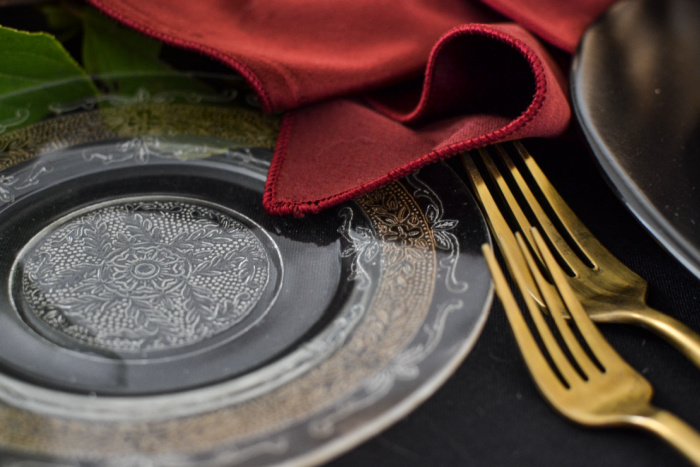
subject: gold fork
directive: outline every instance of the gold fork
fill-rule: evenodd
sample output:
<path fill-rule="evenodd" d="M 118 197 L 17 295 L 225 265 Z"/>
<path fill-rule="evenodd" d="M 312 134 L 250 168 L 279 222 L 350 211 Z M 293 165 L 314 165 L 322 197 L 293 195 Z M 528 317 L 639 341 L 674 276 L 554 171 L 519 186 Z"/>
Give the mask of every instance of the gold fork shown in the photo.
<path fill-rule="evenodd" d="M 500 192 L 517 223 L 530 245 L 534 245 L 530 223 L 515 197 L 510 187 L 520 192 L 543 233 L 548 239 L 555 252 L 573 274 L 566 276 L 569 284 L 591 319 L 598 322 L 636 324 L 651 330 L 674 346 L 700 368 L 700 336 L 689 327 L 675 319 L 646 305 L 647 282 L 624 265 L 601 244 L 577 217 L 554 188 L 521 142 L 515 141 L 513 145 L 515 152 L 528 172 L 568 239 L 564 238 L 538 201 L 528 183 L 502 145 L 492 146 L 510 176 L 508 180 L 504 177 L 487 149 L 483 147 L 477 151 L 486 168 L 486 172 Z M 485 212 L 495 238 L 512 236 L 511 228 L 501 213 L 473 159 L 478 155 L 473 152 L 462 156 L 462 161 L 478 199 Z M 530 288 L 536 300 L 541 303 L 542 299 L 536 292 L 534 284 L 530 283 Z"/>
<path fill-rule="evenodd" d="M 553 288 L 542 275 L 522 236 L 517 233 L 517 245 L 512 239 L 499 242 L 509 270 L 525 303 L 535 331 L 531 331 L 490 248 L 486 244 L 482 247 L 493 277 L 497 294 L 502 302 L 523 357 L 534 381 L 548 402 L 563 415 L 574 421 L 587 426 L 632 426 L 650 431 L 669 443 L 696 465 L 700 465 L 700 435 L 684 422 L 674 415 L 651 405 L 652 387 L 646 379 L 623 360 L 608 343 L 590 319 L 539 232 L 533 229 L 531 233 L 536 248 L 555 284 Z M 548 322 L 540 306 L 530 294 L 530 283 L 536 283 L 550 318 Z M 580 344 L 570 325 L 575 325 L 585 347 Z M 535 332 L 539 335 L 545 354 L 533 336 Z M 565 321 L 565 313 L 570 319 Z"/>

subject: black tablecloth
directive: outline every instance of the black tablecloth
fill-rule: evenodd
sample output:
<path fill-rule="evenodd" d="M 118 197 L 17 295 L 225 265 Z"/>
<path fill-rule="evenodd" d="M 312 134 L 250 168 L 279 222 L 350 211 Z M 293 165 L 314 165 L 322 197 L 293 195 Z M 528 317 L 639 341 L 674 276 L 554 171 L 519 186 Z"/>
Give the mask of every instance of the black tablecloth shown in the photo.
<path fill-rule="evenodd" d="M 685 465 L 685 459 L 663 442 L 648 433 L 625 428 L 590 429 L 573 424 L 555 413 L 539 395 L 522 360 L 500 303 L 496 299 L 485 327 L 474 349 L 456 372 L 437 393 L 403 420 L 379 435 L 329 464 L 333 467 L 365 465 L 397 466 L 516 465 L 616 466 Z M 583 141 L 575 136 L 563 141 L 529 141 L 528 147 L 558 190 L 593 233 L 621 260 L 649 282 L 648 303 L 700 331 L 700 282 L 663 249 L 624 206 L 607 184 Z M 601 326 L 602 331 L 623 357 L 646 376 L 655 388 L 654 404 L 680 416 L 700 431 L 700 371 L 665 342 L 643 329 L 627 325 L 609 324 Z M 660 171 L 664 163 L 660 155 Z"/>

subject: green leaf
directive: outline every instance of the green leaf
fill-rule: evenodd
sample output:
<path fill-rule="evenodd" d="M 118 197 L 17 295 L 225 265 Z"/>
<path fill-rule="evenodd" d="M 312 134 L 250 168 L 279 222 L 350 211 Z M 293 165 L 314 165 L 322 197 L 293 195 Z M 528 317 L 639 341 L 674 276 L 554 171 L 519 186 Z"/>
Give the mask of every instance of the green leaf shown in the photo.
<path fill-rule="evenodd" d="M 42 14 L 49 32 L 55 35 L 56 39 L 64 44 L 68 41 L 82 34 L 83 26 L 82 21 L 77 15 L 76 10 L 77 6 L 70 2 L 65 1 L 59 4 L 42 4 L 35 6 L 36 10 Z"/>
<path fill-rule="evenodd" d="M 58 4 L 46 4 L 37 6 L 37 8 L 43 15 L 46 21 L 48 28 L 53 31 L 71 29 L 82 26 L 80 19 L 71 11 L 67 9 L 62 5 Z"/>
<path fill-rule="evenodd" d="M 161 43 L 122 26 L 93 8 L 83 8 L 84 34 L 82 54 L 83 63 L 88 73 L 96 75 L 104 75 L 124 73 L 132 76 L 122 78 L 116 77 L 104 80 L 110 92 L 119 92 L 120 94 L 133 95 L 141 88 L 155 94 L 164 88 L 185 90 L 193 92 L 205 92 L 208 88 L 202 84 L 191 79 L 183 74 L 177 74 L 170 66 L 159 60 Z M 155 78 L 152 74 L 166 74 L 171 72 L 174 76 Z M 162 84 L 158 79 L 165 80 Z"/>
<path fill-rule="evenodd" d="M 0 108 L 0 130 L 8 126 L 17 126 L 18 117 L 22 125 L 37 121 L 50 114 L 50 104 L 73 102 L 96 94 L 97 90 L 85 72 L 70 56 L 59 42 L 51 35 L 44 33 L 30 33 L 0 26 Z M 32 88 L 31 96 L 26 92 Z M 51 86 L 59 82 L 61 86 Z"/>
<path fill-rule="evenodd" d="M 92 8 L 83 9 L 84 30 L 83 53 L 83 63 L 89 74 L 100 74 L 126 72 L 155 72 L 170 71 L 169 67 L 157 59 L 161 48 L 161 43 L 123 27 Z"/>

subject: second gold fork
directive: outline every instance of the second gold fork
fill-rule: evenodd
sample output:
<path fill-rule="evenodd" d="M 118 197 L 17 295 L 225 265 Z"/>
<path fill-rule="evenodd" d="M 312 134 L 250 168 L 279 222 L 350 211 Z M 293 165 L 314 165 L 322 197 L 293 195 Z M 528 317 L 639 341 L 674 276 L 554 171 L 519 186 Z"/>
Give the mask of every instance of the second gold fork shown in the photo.
<path fill-rule="evenodd" d="M 517 224 L 517 229 L 524 234 L 531 246 L 535 243 L 530 233 L 532 225 L 513 193 L 515 189 L 525 201 L 532 218 L 536 219 L 537 226 L 548 239 L 561 260 L 573 274 L 568 277 L 569 284 L 591 318 L 597 322 L 635 324 L 649 329 L 674 346 L 700 368 L 700 335 L 679 321 L 646 305 L 647 282 L 628 268 L 609 252 L 591 233 L 563 200 L 522 144 L 516 141 L 513 145 L 516 156 L 522 160 L 521 166 L 527 170 L 548 209 L 554 216 L 565 235 L 560 234 L 555 224 L 540 204 L 525 178 L 501 144 L 493 147 L 509 179 L 504 176 L 486 147 L 461 157 L 473 188 L 496 238 L 513 236 L 512 231 L 493 195 L 472 157 L 482 158 L 486 176 Z M 531 293 L 538 302 L 544 303 L 535 286 L 531 284 Z"/>
<path fill-rule="evenodd" d="M 695 465 L 700 466 L 700 435 L 689 425 L 675 415 L 651 405 L 652 387 L 645 378 L 622 359 L 593 324 L 568 284 L 562 271 L 539 234 L 530 233 L 536 243 L 535 251 L 543 258 L 546 270 L 553 280 L 554 285 L 546 281 L 521 235 L 517 236 L 517 244 L 512 240 L 499 239 L 499 244 L 509 270 L 525 304 L 523 311 L 518 305 L 495 258 L 488 245 L 484 245 L 483 250 L 494 280 L 496 291 L 502 302 L 512 330 L 531 375 L 538 388 L 548 402 L 564 416 L 583 425 L 598 427 L 611 426 L 631 426 L 647 430 L 659 436 L 687 457 Z M 544 305 L 537 305 L 530 294 L 530 283 L 535 283 L 544 298 Z M 551 319 L 547 319 L 542 313 L 545 309 Z M 564 320 L 565 312 L 570 318 L 569 323 Z M 532 326 L 528 325 L 525 313 L 530 319 Z"/>

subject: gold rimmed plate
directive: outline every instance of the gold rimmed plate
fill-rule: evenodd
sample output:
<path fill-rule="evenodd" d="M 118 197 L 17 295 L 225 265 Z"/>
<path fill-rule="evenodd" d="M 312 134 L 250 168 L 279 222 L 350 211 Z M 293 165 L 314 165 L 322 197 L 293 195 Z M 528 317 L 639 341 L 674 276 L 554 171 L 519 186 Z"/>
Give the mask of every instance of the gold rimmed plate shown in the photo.
<path fill-rule="evenodd" d="M 433 392 L 446 379 L 471 349 L 484 323 L 491 300 L 491 282 L 479 249 L 489 236 L 483 219 L 462 181 L 445 165 L 437 164 L 342 206 L 302 219 L 269 216 L 262 210 L 262 193 L 277 130 L 278 117 L 260 114 L 239 78 L 190 75 L 198 84 L 194 93 L 180 75 L 153 75 L 132 94 L 99 94 L 67 102 L 54 102 L 33 120 L 32 93 L 58 91 L 43 86 L 5 103 L 17 107 L 0 138 L 0 276 L 0 434 L 0 447 L 6 458 L 73 463 L 147 462 L 151 465 L 205 464 L 252 465 L 294 460 L 309 464 L 321 462 L 356 445 L 403 416 Z"/>

